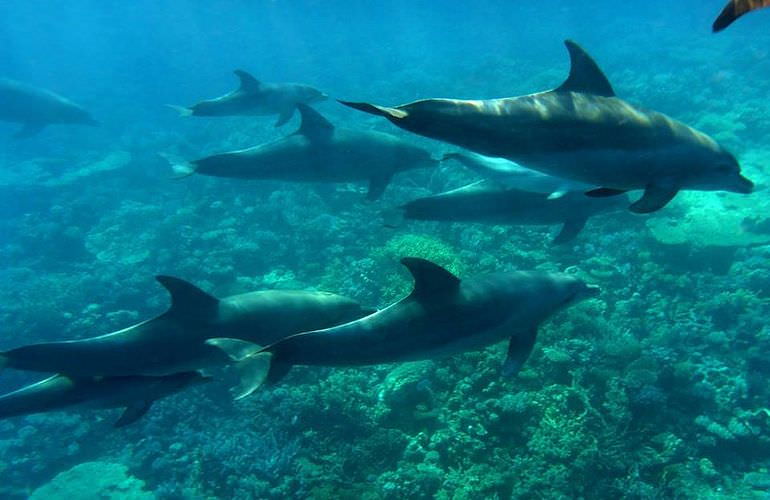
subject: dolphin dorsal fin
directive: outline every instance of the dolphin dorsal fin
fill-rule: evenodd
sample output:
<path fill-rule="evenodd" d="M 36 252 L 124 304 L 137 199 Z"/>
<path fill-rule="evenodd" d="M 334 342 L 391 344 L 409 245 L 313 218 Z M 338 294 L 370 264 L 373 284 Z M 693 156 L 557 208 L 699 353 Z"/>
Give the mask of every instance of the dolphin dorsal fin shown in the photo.
<path fill-rule="evenodd" d="M 590 94 L 607 97 L 614 97 L 615 93 L 609 81 L 597 64 L 588 53 L 577 44 L 570 40 L 565 40 L 565 44 L 568 50 L 570 56 L 571 66 L 568 78 L 558 87 L 553 91 L 558 92 L 577 92 Z"/>
<path fill-rule="evenodd" d="M 460 279 L 449 271 L 438 265 L 425 259 L 413 257 L 406 257 L 401 259 L 401 263 L 407 268 L 414 278 L 414 288 L 410 296 L 421 300 L 434 297 L 438 294 L 443 295 L 449 293 L 455 292 L 459 289 Z"/>
<path fill-rule="evenodd" d="M 192 284 L 182 279 L 170 276 L 158 275 L 156 279 L 169 293 L 171 297 L 171 306 L 168 312 L 169 314 L 182 315 L 186 317 L 195 317 L 197 318 L 213 316 L 219 303 L 219 299 L 209 294 Z"/>
<path fill-rule="evenodd" d="M 239 90 L 246 92 L 256 92 L 260 90 L 261 85 L 260 81 L 247 72 L 243 70 L 235 70 L 234 73 L 240 81 L 240 86 Z"/>
<path fill-rule="evenodd" d="M 326 140 L 333 134 L 335 126 L 330 122 L 317 111 L 311 107 L 303 103 L 298 103 L 297 106 L 301 116 L 301 125 L 295 134 L 303 135 L 311 140 Z"/>

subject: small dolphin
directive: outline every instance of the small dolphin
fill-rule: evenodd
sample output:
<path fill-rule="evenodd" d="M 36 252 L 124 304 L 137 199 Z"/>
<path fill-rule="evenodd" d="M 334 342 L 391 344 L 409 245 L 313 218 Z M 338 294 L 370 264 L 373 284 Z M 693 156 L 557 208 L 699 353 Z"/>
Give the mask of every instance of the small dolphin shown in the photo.
<path fill-rule="evenodd" d="M 401 207 L 405 219 L 421 220 L 483 222 L 498 224 L 529 225 L 543 225 L 562 224 L 561 230 L 553 240 L 553 244 L 562 244 L 572 240 L 584 227 L 589 217 L 604 212 L 621 209 L 628 200 L 616 198 L 589 198 L 581 192 L 569 192 L 561 196 L 553 198 L 544 193 L 537 193 L 503 186 L 486 180 L 481 180 L 456 189 L 410 201 Z"/>
<path fill-rule="evenodd" d="M 92 408 L 126 408 L 121 416 L 115 423 L 115 427 L 122 427 L 136 421 L 144 415 L 155 401 L 180 391 L 190 386 L 207 382 L 211 379 L 193 371 L 158 377 L 147 376 L 103 377 L 71 378 L 63 375 L 56 375 L 7 394 L 0 396 L 0 419 L 31 414 L 60 410 L 76 406 Z"/>
<path fill-rule="evenodd" d="M 402 128 L 424 136 L 444 141 L 489 156 L 506 158 L 548 174 L 602 187 L 589 191 L 591 196 L 610 196 L 636 189 L 644 189 L 643 196 L 629 207 L 636 213 L 649 213 L 662 208 L 682 189 L 731 191 L 745 194 L 753 192 L 753 183 L 741 175 L 739 165 L 734 156 L 708 136 L 658 112 L 642 110 L 616 97 L 610 83 L 591 57 L 573 41 L 565 41 L 571 60 L 570 75 L 562 85 L 551 91 L 517 97 L 487 100 L 428 99 L 391 108 L 364 103 L 342 102 L 350 107 L 381 116 Z"/>
<path fill-rule="evenodd" d="M 322 101 L 328 98 L 327 94 L 307 85 L 292 83 L 279 83 L 273 84 L 261 82 L 248 73 L 242 70 L 235 70 L 234 74 L 240 79 L 240 88 L 217 98 L 200 102 L 188 107 L 169 105 L 172 109 L 177 110 L 181 116 L 227 116 L 279 115 L 276 127 L 282 126 L 292 118 L 297 104 L 310 104 Z"/>
<path fill-rule="evenodd" d="M 466 153 L 455 152 L 445 154 L 441 161 L 455 160 L 474 171 L 486 177 L 503 183 L 507 186 L 530 192 L 548 194 L 548 199 L 560 197 L 571 191 L 586 191 L 591 189 L 595 186 L 556 177 L 526 168 L 514 162 L 501 158 L 493 158 L 470 152 Z"/>
<path fill-rule="evenodd" d="M 600 290 L 570 275 L 540 272 L 509 272 L 480 276 L 462 281 L 444 268 L 421 258 L 405 258 L 400 261 L 414 277 L 414 289 L 407 297 L 367 317 L 328 329 L 296 334 L 243 357 L 239 344 L 231 351 L 228 339 L 212 339 L 207 342 L 223 349 L 239 362 L 243 378 L 242 397 L 252 392 L 264 381 L 274 383 L 281 379 L 293 365 L 352 366 L 430 359 L 482 348 L 509 337 L 508 355 L 503 367 L 503 375 L 515 375 L 529 356 L 534 345 L 539 325 L 558 310 L 585 298 L 596 296 Z M 264 353 L 270 353 L 266 375 Z"/>
<path fill-rule="evenodd" d="M 712 28 L 713 32 L 718 32 L 726 28 L 740 17 L 749 12 L 755 10 L 770 6 L 770 0 L 730 0 L 720 13 L 714 22 Z"/>
<path fill-rule="evenodd" d="M 8 79 L 0 79 L 0 120 L 22 124 L 22 128 L 13 136 L 17 138 L 25 138 L 33 136 L 39 132 L 46 126 L 52 124 L 77 124 L 94 125 L 98 124 L 85 109 L 70 100 L 51 91 L 35 87 L 16 81 Z"/>
<path fill-rule="evenodd" d="M 301 126 L 296 132 L 275 141 L 246 149 L 213 155 L 185 164 L 172 164 L 173 169 L 179 177 L 195 174 L 245 179 L 277 180 L 299 182 L 348 182 L 369 180 L 368 199 L 374 200 L 381 196 L 394 174 L 410 169 L 435 166 L 439 163 L 431 157 L 430 153 L 399 138 L 382 132 L 337 128 L 316 111 L 307 105 L 299 104 L 298 108 L 302 118 Z"/>
<path fill-rule="evenodd" d="M 221 365 L 229 361 L 220 351 L 204 343 L 207 338 L 225 336 L 237 338 L 258 344 L 265 345 L 292 334 L 313 329 L 324 328 L 359 318 L 374 311 L 363 309 L 358 303 L 345 297 L 327 292 L 283 290 L 257 291 L 218 299 L 182 279 L 158 275 L 157 279 L 171 294 L 171 307 L 160 316 L 112 333 L 80 340 L 40 343 L 19 347 L 0 354 L 0 366 L 23 370 L 65 374 L 74 377 L 142 375 L 163 375 Z"/>

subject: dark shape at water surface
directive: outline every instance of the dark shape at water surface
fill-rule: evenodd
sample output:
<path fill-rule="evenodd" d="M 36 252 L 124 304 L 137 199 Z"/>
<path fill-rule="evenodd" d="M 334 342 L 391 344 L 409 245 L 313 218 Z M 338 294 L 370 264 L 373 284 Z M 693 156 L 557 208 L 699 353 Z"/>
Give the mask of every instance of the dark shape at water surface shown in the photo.
<path fill-rule="evenodd" d="M 714 32 L 722 31 L 740 17 L 749 12 L 766 7 L 770 6 L 770 0 L 730 0 L 721 12 L 714 22 L 712 28 Z"/>
<path fill-rule="evenodd" d="M 598 295 L 599 288 L 587 284 L 572 275 L 542 272 L 507 272 L 484 275 L 462 280 L 445 269 L 429 261 L 418 258 L 403 258 L 402 262 L 414 277 L 414 287 L 410 295 L 370 316 L 328 329 L 296 334 L 245 356 L 239 342 L 231 348 L 230 339 L 213 339 L 208 342 L 221 348 L 239 362 L 243 384 L 241 397 L 251 393 L 264 381 L 274 383 L 280 380 L 293 365 L 354 366 L 431 359 L 482 348 L 509 338 L 508 354 L 503 367 L 503 375 L 515 375 L 529 356 L 534 345 L 539 325 L 557 311 L 580 300 Z"/>
<path fill-rule="evenodd" d="M 653 212 L 663 207 L 682 189 L 731 191 L 741 193 L 752 193 L 753 183 L 741 175 L 739 165 L 734 156 L 708 136 L 661 113 L 638 108 L 616 97 L 611 85 L 594 60 L 573 41 L 565 41 L 571 60 L 569 77 L 554 90 L 517 97 L 484 100 L 426 99 L 391 108 L 362 102 L 341 102 L 349 107 L 383 117 L 405 130 L 456 145 L 484 155 L 504 158 L 548 174 L 581 182 L 603 188 L 589 194 L 604 196 L 618 194 L 631 190 L 644 189 L 644 195 L 629 208 L 636 213 Z"/>
<path fill-rule="evenodd" d="M 193 371 L 157 377 L 153 376 L 97 377 L 73 378 L 61 375 L 56 375 L 13 392 L 0 396 L 0 419 L 31 414 L 55 411 L 75 407 L 98 408 L 126 408 L 115 424 L 116 428 L 129 425 L 145 415 L 155 401 L 178 392 L 188 387 L 206 382 L 211 379 Z"/>

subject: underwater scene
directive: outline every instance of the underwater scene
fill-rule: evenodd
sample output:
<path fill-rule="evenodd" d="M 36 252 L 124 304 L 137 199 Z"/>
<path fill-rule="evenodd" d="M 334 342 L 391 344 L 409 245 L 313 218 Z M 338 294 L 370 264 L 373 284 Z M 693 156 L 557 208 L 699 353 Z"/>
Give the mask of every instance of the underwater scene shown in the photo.
<path fill-rule="evenodd" d="M 0 407 L 0 499 L 83 499 L 701 499 L 770 498 L 770 12 L 764 0 L 653 1 L 357 0 L 96 1 L 8 0 L 0 3 Z"/>

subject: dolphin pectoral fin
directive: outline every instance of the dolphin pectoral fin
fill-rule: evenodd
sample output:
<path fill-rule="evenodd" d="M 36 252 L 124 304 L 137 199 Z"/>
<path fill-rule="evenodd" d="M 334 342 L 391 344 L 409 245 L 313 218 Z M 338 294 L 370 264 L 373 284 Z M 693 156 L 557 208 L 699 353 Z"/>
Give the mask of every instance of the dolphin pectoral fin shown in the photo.
<path fill-rule="evenodd" d="M 141 401 L 134 405 L 128 406 L 121 415 L 118 420 L 114 423 L 114 427 L 117 428 L 123 427 L 132 424 L 138 420 L 148 412 L 154 401 Z"/>
<path fill-rule="evenodd" d="M 277 128 L 282 126 L 285 124 L 293 117 L 295 108 L 291 107 L 280 112 L 280 114 L 274 126 Z"/>
<path fill-rule="evenodd" d="M 554 191 L 548 195 L 547 200 L 553 200 L 558 199 L 564 196 L 568 193 L 568 190 L 565 190 L 561 189 L 563 190 L 558 190 Z"/>
<path fill-rule="evenodd" d="M 250 395 L 264 384 L 272 384 L 288 372 L 290 365 L 286 365 L 278 363 L 271 363 L 272 357 L 272 353 L 259 353 L 248 357 L 236 363 L 235 367 L 239 375 L 240 381 L 240 385 L 234 400 L 240 400 Z M 275 367 L 286 366 L 286 371 L 277 379 L 273 380 Z"/>
<path fill-rule="evenodd" d="M 308 105 L 303 103 L 298 103 L 295 107 L 299 110 L 301 117 L 301 123 L 299 129 L 291 135 L 304 135 L 308 140 L 315 141 L 320 141 L 329 140 L 332 136 L 336 127 L 317 111 Z"/>
<path fill-rule="evenodd" d="M 621 195 L 627 192 L 627 190 L 616 189 L 603 187 L 599 187 L 585 192 L 586 196 L 597 198 L 606 197 L 616 196 Z"/>
<path fill-rule="evenodd" d="M 576 237 L 584 227 L 587 221 L 587 217 L 574 217 L 566 220 L 559 232 L 552 241 L 552 243 L 557 245 L 567 243 Z"/>
<path fill-rule="evenodd" d="M 362 102 L 353 102 L 338 100 L 338 102 L 346 106 L 371 114 L 385 117 L 392 120 L 397 120 L 405 118 L 408 114 L 406 111 L 395 108 L 391 108 Z"/>
<path fill-rule="evenodd" d="M 242 361 L 261 350 L 262 346 L 244 340 L 229 338 L 210 338 L 205 341 L 206 344 L 216 347 L 223 351 L 230 359 L 237 362 Z"/>
<path fill-rule="evenodd" d="M 406 257 L 401 259 L 401 263 L 407 268 L 414 278 L 414 288 L 409 297 L 421 300 L 429 300 L 435 296 L 451 293 L 456 293 L 459 289 L 461 279 L 442 267 L 432 262 L 425 259 L 413 257 Z"/>
<path fill-rule="evenodd" d="M 376 175 L 370 178 L 369 185 L 366 198 L 370 201 L 374 201 L 378 199 L 382 196 L 390 181 L 393 175 L 388 174 L 386 175 Z"/>
<path fill-rule="evenodd" d="M 16 132 L 13 136 L 16 139 L 22 139 L 31 137 L 37 135 L 45 126 L 45 124 L 38 123 L 34 122 L 29 122 L 24 124 L 22 128 Z"/>
<path fill-rule="evenodd" d="M 245 92 L 251 93 L 258 92 L 261 87 L 261 83 L 249 73 L 243 70 L 238 69 L 233 72 L 238 78 L 240 82 L 239 90 Z"/>
<path fill-rule="evenodd" d="M 567 78 L 554 92 L 576 92 L 590 94 L 607 97 L 614 97 L 615 93 L 609 81 L 597 64 L 585 50 L 581 48 L 578 44 L 570 40 L 564 42 L 569 54 L 571 63 L 570 72 Z"/>
<path fill-rule="evenodd" d="M 182 279 L 170 276 L 158 275 L 156 279 L 169 293 L 171 297 L 171 306 L 166 314 L 177 315 L 183 318 L 202 320 L 207 320 L 215 316 L 219 305 L 219 299 L 209 294 L 192 284 Z"/>
<path fill-rule="evenodd" d="M 507 378 L 517 375 L 530 355 L 533 349 L 537 335 L 537 327 L 535 326 L 528 330 L 515 334 L 510 338 L 508 347 L 507 356 L 503 364 L 502 371 L 502 375 Z"/>
<path fill-rule="evenodd" d="M 189 117 L 193 115 L 193 110 L 187 107 L 177 105 L 167 104 L 166 105 L 167 107 L 176 111 L 179 115 L 179 117 Z"/>
<path fill-rule="evenodd" d="M 171 179 L 181 179 L 193 175 L 196 171 L 196 167 L 192 164 L 174 155 L 167 153 L 158 153 L 159 156 L 168 162 L 171 167 L 174 174 Z"/>
<path fill-rule="evenodd" d="M 654 212 L 662 208 L 675 197 L 679 190 L 673 183 L 652 183 L 646 187 L 641 198 L 635 202 L 631 204 L 629 208 L 632 212 L 641 214 Z"/>

